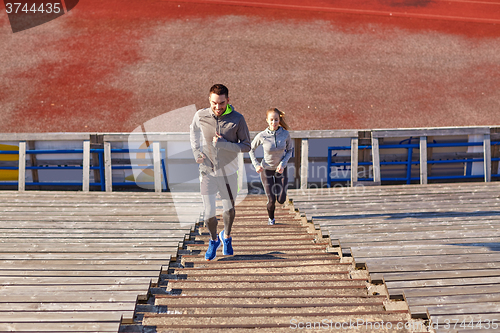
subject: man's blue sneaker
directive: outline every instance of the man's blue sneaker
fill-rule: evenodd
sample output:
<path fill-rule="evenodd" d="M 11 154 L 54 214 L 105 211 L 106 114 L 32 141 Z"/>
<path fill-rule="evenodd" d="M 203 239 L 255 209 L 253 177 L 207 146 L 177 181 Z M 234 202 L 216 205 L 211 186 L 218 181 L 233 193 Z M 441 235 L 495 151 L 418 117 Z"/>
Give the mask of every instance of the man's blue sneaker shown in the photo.
<path fill-rule="evenodd" d="M 219 238 L 215 241 L 211 239 L 209 241 L 209 245 L 205 255 L 205 259 L 209 261 L 214 259 L 216 256 L 216 252 L 219 247 L 220 247 L 221 243 L 220 239 Z"/>
<path fill-rule="evenodd" d="M 275 225 L 275 219 L 273 219 L 269 218 L 268 221 L 268 225 Z"/>
<path fill-rule="evenodd" d="M 219 233 L 219 237 L 222 241 L 223 247 L 223 255 L 233 255 L 232 241 L 232 237 L 230 237 L 226 239 L 224 236 L 224 230 L 223 230 Z"/>

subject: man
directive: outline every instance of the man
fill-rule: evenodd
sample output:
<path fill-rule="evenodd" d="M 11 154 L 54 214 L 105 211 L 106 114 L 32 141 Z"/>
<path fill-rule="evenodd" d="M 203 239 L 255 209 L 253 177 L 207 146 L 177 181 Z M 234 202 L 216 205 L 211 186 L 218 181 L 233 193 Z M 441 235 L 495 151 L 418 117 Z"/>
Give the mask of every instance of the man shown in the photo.
<path fill-rule="evenodd" d="M 244 117 L 229 104 L 228 88 L 221 84 L 216 84 L 211 87 L 209 97 L 210 107 L 197 111 L 190 127 L 190 135 L 191 147 L 197 163 L 199 163 L 200 179 L 200 189 L 204 206 L 204 218 L 210 234 L 209 246 L 205 256 L 205 260 L 213 260 L 216 256 L 216 252 L 222 241 L 224 255 L 233 255 L 231 231 L 235 216 L 235 199 L 237 192 L 238 153 L 250 151 L 251 145 L 249 131 Z M 216 204 L 216 195 L 218 191 L 222 199 L 223 209 L 224 230 L 217 234 Z"/>

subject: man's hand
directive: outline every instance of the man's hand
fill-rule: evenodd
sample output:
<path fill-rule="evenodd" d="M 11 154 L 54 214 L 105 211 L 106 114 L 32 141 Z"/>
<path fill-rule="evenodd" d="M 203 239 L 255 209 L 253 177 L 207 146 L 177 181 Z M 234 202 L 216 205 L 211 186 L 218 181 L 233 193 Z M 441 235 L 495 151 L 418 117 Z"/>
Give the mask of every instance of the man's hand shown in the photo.
<path fill-rule="evenodd" d="M 256 172 L 259 173 L 263 172 L 264 168 L 263 167 L 259 165 L 259 166 L 256 167 Z"/>
<path fill-rule="evenodd" d="M 223 137 L 218 133 L 216 132 L 215 136 L 213 138 L 213 144 L 215 145 L 220 137 L 221 138 Z"/>
<path fill-rule="evenodd" d="M 196 163 L 200 164 L 203 163 L 204 160 L 206 156 L 202 153 L 200 153 L 197 158 L 196 161 Z"/>

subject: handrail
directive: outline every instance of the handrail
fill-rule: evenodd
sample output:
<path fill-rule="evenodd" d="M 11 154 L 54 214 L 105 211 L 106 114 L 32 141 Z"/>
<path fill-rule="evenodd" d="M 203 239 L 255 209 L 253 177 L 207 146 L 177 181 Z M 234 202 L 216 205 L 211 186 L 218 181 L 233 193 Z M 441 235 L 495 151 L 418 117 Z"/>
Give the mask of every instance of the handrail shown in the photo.
<path fill-rule="evenodd" d="M 493 162 L 499 162 L 500 153 L 495 149 L 495 156 L 491 157 L 491 138 L 500 139 L 499 127 L 475 126 L 471 127 L 413 128 L 406 129 L 320 130 L 290 131 L 291 137 L 295 140 L 296 148 L 295 165 L 300 173 L 295 176 L 300 178 L 300 188 L 308 188 L 309 154 L 309 141 L 316 139 L 341 138 L 349 138 L 351 142 L 349 148 L 351 152 L 351 167 L 356 170 L 358 166 L 367 163 L 358 161 L 358 149 L 372 149 L 374 171 L 373 178 L 373 184 L 381 184 L 380 169 L 379 140 L 383 138 L 409 137 L 415 137 L 418 142 L 409 146 L 405 146 L 406 149 L 415 149 L 418 145 L 420 156 L 417 163 L 405 161 L 409 167 L 416 164 L 420 164 L 420 175 L 417 179 L 423 184 L 434 177 L 427 177 L 427 165 L 447 162 L 427 161 L 427 148 L 431 149 L 440 146 L 427 141 L 428 137 L 464 135 L 483 135 L 483 142 L 469 144 L 483 146 L 484 174 L 485 181 L 490 181 L 492 176 L 491 167 Z M 44 183 L 35 181 L 37 166 L 26 167 L 26 157 L 31 154 L 32 164 L 35 159 L 32 148 L 35 141 L 71 141 L 82 142 L 82 148 L 78 151 L 83 153 L 82 164 L 77 169 L 82 168 L 82 191 L 89 191 L 89 186 L 97 184 L 90 182 L 90 172 L 94 170 L 96 178 L 100 177 L 99 183 L 107 191 L 112 191 L 112 171 L 117 166 L 112 166 L 111 154 L 116 151 L 110 147 L 113 142 L 148 142 L 153 144 L 153 163 L 155 191 L 161 191 L 161 178 L 166 178 L 165 163 L 161 157 L 160 142 L 189 142 L 189 133 L 139 132 L 131 133 L 0 133 L 0 142 L 15 142 L 19 144 L 18 177 L 17 183 L 0 182 L 0 185 L 7 184 L 17 184 L 20 191 L 25 191 L 25 170 L 30 170 L 33 174 L 34 181 L 28 185 Z M 365 138 L 368 133 L 371 137 L 371 144 L 369 148 L 366 144 L 358 146 L 359 138 Z M 353 187 L 358 181 L 357 172 L 352 172 L 349 180 Z M 92 158 L 97 161 L 100 169 L 89 165 Z M 98 153 L 95 149 L 103 149 L 103 153 Z M 13 154 L 12 150 L 0 154 Z M 251 138 L 259 132 L 251 132 Z M 15 170 L 12 166 L 8 165 L 9 170 Z M 496 169 L 494 176 L 498 177 Z"/>
<path fill-rule="evenodd" d="M 72 133 L 66 132 L 64 133 L 0 133 L 0 142 L 13 141 L 75 141 L 81 141 L 90 140 L 92 133 Z"/>
<path fill-rule="evenodd" d="M 89 166 L 87 169 L 84 162 L 81 166 L 76 165 L 38 166 L 24 166 L 24 170 L 87 170 L 100 170 L 100 182 L 87 183 L 87 186 L 100 186 L 103 192 L 106 188 L 104 173 L 104 149 L 89 149 L 89 153 L 95 153 L 99 154 L 98 162 L 98 166 Z M 83 154 L 86 149 L 31 149 L 24 152 L 26 155 L 31 154 L 35 155 L 42 154 Z M 81 182 L 43 182 L 35 181 L 26 183 L 25 181 L 23 186 L 30 185 L 37 185 L 41 186 L 45 185 L 60 186 L 81 186 L 85 189 L 85 177 L 83 177 Z M 153 149 L 111 149 L 111 153 L 152 153 Z M 136 169 L 134 168 L 147 169 L 154 168 L 154 166 L 140 166 L 128 165 L 126 166 L 112 166 L 112 169 Z M 130 186 L 135 184 L 146 185 L 155 184 L 150 182 L 136 182 L 133 184 L 125 182 L 116 182 L 111 185 Z M 19 155 L 19 160 L 21 160 L 21 151 L 0 150 L 0 154 L 9 155 Z M 161 164 L 163 176 L 168 190 L 167 176 L 165 163 L 162 158 Z M 0 170 L 17 170 L 21 171 L 20 166 L 0 166 Z M 1 185 L 19 185 L 21 183 L 20 182 L 2 182 Z M 165 153 L 164 148 L 159 151 Z"/>
<path fill-rule="evenodd" d="M 407 157 L 406 161 L 379 161 L 379 165 L 407 165 L 407 173 L 405 178 L 387 177 L 381 178 L 382 181 L 404 181 L 408 184 L 415 180 L 423 180 L 419 177 L 411 177 L 411 166 L 421 164 L 421 160 L 413 161 L 412 149 L 421 147 L 421 144 L 387 144 L 378 146 L 379 149 L 395 149 L 402 148 L 407 149 Z M 346 181 L 350 179 L 346 178 L 337 178 L 333 179 L 331 176 L 331 168 L 337 166 L 350 166 L 351 162 L 333 162 L 331 157 L 333 151 L 344 150 L 350 150 L 352 146 L 330 146 L 328 149 L 327 182 L 329 188 L 332 182 L 337 181 Z M 477 146 L 484 146 L 485 142 L 460 142 L 438 143 L 427 143 L 425 147 L 454 147 Z M 485 161 L 485 157 L 481 158 L 462 158 L 442 160 L 426 160 L 427 164 L 469 163 Z M 456 179 L 485 178 L 485 182 L 490 180 L 485 175 L 451 175 L 447 176 L 435 176 L 427 177 L 427 179 L 435 180 Z M 372 145 L 358 146 L 358 149 L 373 149 Z M 358 165 L 373 165 L 373 162 L 358 162 Z M 492 145 L 500 145 L 500 141 L 489 142 Z M 500 161 L 500 158 L 490 158 L 490 161 Z M 364 178 L 369 181 L 375 178 Z M 500 174 L 496 174 L 493 176 L 500 176 Z M 353 168 L 350 169 L 352 174 Z"/>

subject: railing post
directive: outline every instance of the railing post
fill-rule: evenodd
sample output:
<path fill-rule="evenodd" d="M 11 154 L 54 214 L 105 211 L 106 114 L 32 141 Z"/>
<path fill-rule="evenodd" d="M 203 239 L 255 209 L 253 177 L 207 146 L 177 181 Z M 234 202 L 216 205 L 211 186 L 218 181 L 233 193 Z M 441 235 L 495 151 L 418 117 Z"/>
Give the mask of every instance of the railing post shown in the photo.
<path fill-rule="evenodd" d="M 484 134 L 483 143 L 484 166 L 484 176 L 485 182 L 490 182 L 491 180 L 491 143 L 490 134 Z"/>
<path fill-rule="evenodd" d="M 307 189 L 308 187 L 308 160 L 309 142 L 307 138 L 303 138 L 301 144 L 301 181 L 300 188 L 303 189 Z"/>
<path fill-rule="evenodd" d="M 33 169 L 31 170 L 32 178 L 33 182 L 38 183 L 39 181 L 39 176 L 38 171 L 37 169 Z M 38 166 L 36 154 L 29 154 L 29 159 L 31 163 L 31 166 Z M 35 150 L 36 148 L 36 146 L 35 141 L 30 141 L 27 141 L 27 150 Z M 40 190 L 40 186 L 36 186 L 35 188 Z"/>
<path fill-rule="evenodd" d="M 407 168 L 406 173 L 407 177 L 407 184 L 410 184 L 411 182 L 411 176 L 412 164 L 413 152 L 413 148 L 409 146 L 408 151 Z M 410 138 L 409 144 L 411 144 L 411 140 Z"/>
<path fill-rule="evenodd" d="M 332 165 L 332 158 L 331 153 L 332 155 L 332 151 L 329 147 L 328 149 L 327 164 L 327 187 L 331 187 L 332 177 L 331 179 L 331 175 L 332 169 L 331 171 Z"/>
<path fill-rule="evenodd" d="M 160 144 L 161 143 L 156 141 L 154 142 L 153 143 L 153 156 L 154 178 L 154 184 L 155 192 L 161 192 L 162 188 L 161 183 L 162 185 L 161 164 Z"/>
<path fill-rule="evenodd" d="M 244 158 L 244 154 L 240 152 L 238 155 L 238 188 L 237 186 L 238 190 L 239 191 L 243 190 L 244 181 L 245 169 Z"/>
<path fill-rule="evenodd" d="M 352 139 L 351 137 L 351 186 L 355 186 L 355 185 L 358 180 L 358 139 L 357 137 L 353 137 Z"/>
<path fill-rule="evenodd" d="M 294 154 L 293 152 L 294 158 L 294 179 L 296 186 L 297 189 L 300 188 L 300 181 L 301 173 L 300 175 L 301 170 L 300 165 L 301 167 L 301 140 L 303 140 L 299 138 L 295 138 L 294 141 Z"/>
<path fill-rule="evenodd" d="M 104 156 L 105 176 L 105 186 L 106 192 L 112 192 L 112 171 L 111 150 L 111 143 L 109 142 L 104 142 Z"/>
<path fill-rule="evenodd" d="M 104 184 L 103 161 L 103 154 L 100 152 L 95 152 L 91 154 L 92 167 L 99 167 L 94 169 L 93 170 L 94 183 L 101 183 L 101 191 L 105 190 Z M 91 150 L 94 149 L 103 149 L 103 134 L 91 134 L 90 137 L 90 146 Z"/>
<path fill-rule="evenodd" d="M 419 144 L 420 164 L 420 184 L 427 184 L 428 182 L 427 176 L 428 178 L 427 169 L 428 171 L 427 162 L 427 138 L 426 136 L 422 136 L 421 135 Z"/>
<path fill-rule="evenodd" d="M 20 141 L 19 144 L 19 154 L 18 181 L 18 191 L 25 191 L 25 184 L 26 162 L 26 141 Z"/>
<path fill-rule="evenodd" d="M 84 140 L 83 143 L 83 164 L 82 187 L 82 191 L 87 192 L 89 191 L 90 177 L 90 141 L 88 140 Z"/>
<path fill-rule="evenodd" d="M 381 180 L 380 161 L 379 139 L 372 136 L 372 147 L 373 175 L 373 179 L 374 183 L 379 184 L 380 184 Z"/>

